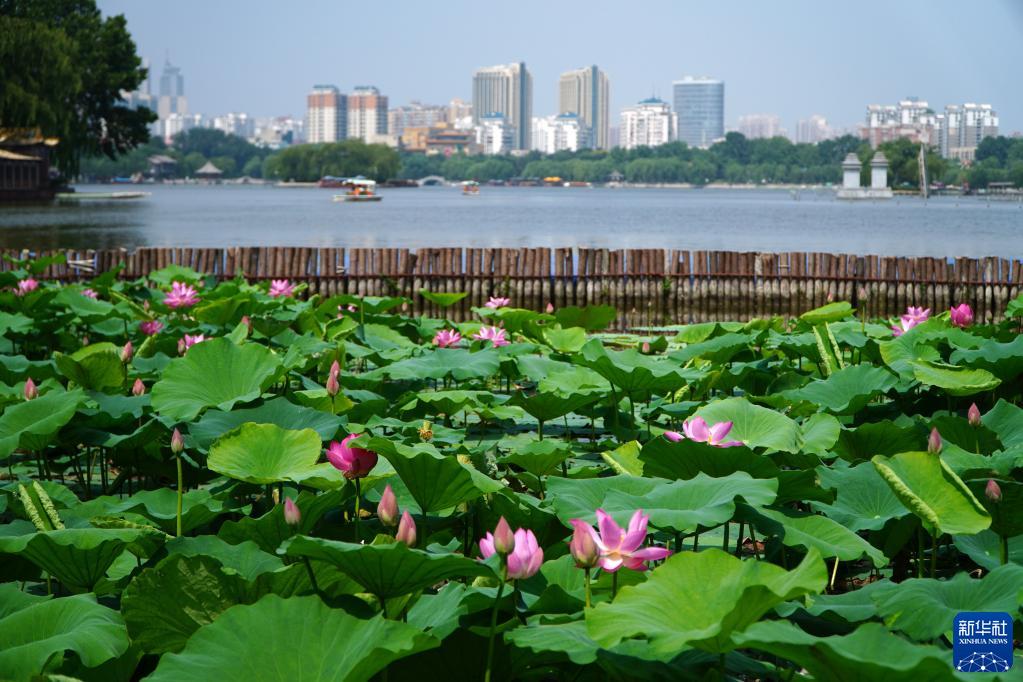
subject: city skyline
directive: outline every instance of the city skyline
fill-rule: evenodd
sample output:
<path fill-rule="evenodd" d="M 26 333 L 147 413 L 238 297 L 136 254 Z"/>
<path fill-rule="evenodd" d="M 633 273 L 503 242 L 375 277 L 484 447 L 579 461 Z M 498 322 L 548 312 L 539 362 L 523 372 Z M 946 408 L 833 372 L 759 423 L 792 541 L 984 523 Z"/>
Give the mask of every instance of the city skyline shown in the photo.
<path fill-rule="evenodd" d="M 800 0 L 780 8 L 743 5 L 741 10 L 654 2 L 662 20 L 644 23 L 641 31 L 624 30 L 618 23 L 598 19 L 587 23 L 585 31 L 565 28 L 579 24 L 570 9 L 544 5 L 551 21 L 535 22 L 531 12 L 512 13 L 498 22 L 486 22 L 477 8 L 468 14 L 488 30 L 457 31 L 465 23 L 449 22 L 465 2 L 448 2 L 442 27 L 434 10 L 413 5 L 394 17 L 338 39 L 340 10 L 323 2 L 266 23 L 263 10 L 232 1 L 202 4 L 186 0 L 169 12 L 162 6 L 115 0 L 99 0 L 105 14 L 124 13 L 140 51 L 158 72 L 168 54 L 187 77 L 190 111 L 215 113 L 242 110 L 254 116 L 301 115 L 309 87 L 315 83 L 335 83 L 344 93 L 367 81 L 375 84 L 397 106 L 414 101 L 441 104 L 455 97 L 470 100 L 472 71 L 486 65 L 526 61 L 534 79 L 534 116 L 558 113 L 559 75 L 586 64 L 599 64 L 613 84 L 611 114 L 653 95 L 670 101 L 672 82 L 688 74 L 709 76 L 726 82 L 725 127 L 735 127 L 739 115 L 761 112 L 777 114 L 787 129 L 815 113 L 842 127 L 861 121 L 864 102 L 895 101 L 915 94 L 940 106 L 957 102 L 997 102 L 1004 132 L 1023 130 L 1023 96 L 1006 65 L 1023 59 L 1023 4 L 999 1 L 985 4 L 986 53 L 966 60 L 958 25 L 941 19 L 956 7 L 950 2 L 905 2 L 892 6 L 872 0 L 857 3 L 857 14 L 882 17 L 873 33 L 848 20 L 848 8 L 823 6 Z M 920 28 L 903 32 L 897 45 L 883 29 L 886 22 Z M 908 57 L 892 69 L 893 48 Z M 375 58 L 384 44 L 393 58 Z M 260 49 L 260 41 L 272 41 L 274 49 Z M 219 32 L 222 25 L 232 25 L 230 34 Z M 438 41 L 439 29 L 451 32 Z"/>

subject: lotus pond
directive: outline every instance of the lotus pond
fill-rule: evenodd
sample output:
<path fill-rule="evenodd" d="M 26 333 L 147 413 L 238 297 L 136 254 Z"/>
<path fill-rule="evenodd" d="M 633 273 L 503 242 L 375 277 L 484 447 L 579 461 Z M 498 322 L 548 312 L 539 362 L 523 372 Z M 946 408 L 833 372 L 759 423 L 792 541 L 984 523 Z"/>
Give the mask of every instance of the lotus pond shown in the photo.
<path fill-rule="evenodd" d="M 1023 590 L 1023 297 L 995 325 L 974 325 L 968 310 L 910 311 L 900 320 L 861 320 L 847 303 L 835 302 L 799 317 L 607 333 L 614 310 L 598 307 L 529 311 L 498 297 L 465 323 L 403 315 L 403 298 L 317 297 L 288 282 L 220 281 L 175 266 L 129 282 L 107 273 L 84 285 L 35 281 L 45 263 L 24 262 L 0 279 L 0 679 L 288 681 L 351 680 L 924 680 L 971 679 L 952 659 L 953 617 L 960 611 L 1008 612 L 1019 628 Z M 1018 665 L 983 679 L 1020 679 L 1023 666 Z M 460 294 L 420 292 L 442 307 Z"/>

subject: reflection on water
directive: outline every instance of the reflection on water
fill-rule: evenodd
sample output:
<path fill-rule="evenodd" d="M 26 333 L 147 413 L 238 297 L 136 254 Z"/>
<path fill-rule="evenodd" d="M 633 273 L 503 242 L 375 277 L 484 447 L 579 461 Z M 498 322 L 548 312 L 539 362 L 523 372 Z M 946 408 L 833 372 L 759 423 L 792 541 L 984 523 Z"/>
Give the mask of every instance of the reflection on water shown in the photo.
<path fill-rule="evenodd" d="M 23 206 L 0 206 L 0 247 L 31 248 L 101 248 L 149 246 L 220 246 L 253 245 L 422 247 L 426 246 L 591 246 L 613 248 L 664 248 L 755 251 L 815 251 L 935 256 L 1023 256 L 1023 204 L 970 198 L 940 197 L 925 201 L 912 197 L 873 202 L 838 202 L 829 191 L 618 189 L 520 188 L 484 188 L 479 196 L 465 196 L 456 188 L 383 189 L 384 201 L 378 204 L 334 203 L 331 190 L 278 188 L 267 186 L 150 186 L 151 197 L 136 201 L 89 201 Z M 111 191 L 112 187 L 80 187 L 79 191 Z"/>

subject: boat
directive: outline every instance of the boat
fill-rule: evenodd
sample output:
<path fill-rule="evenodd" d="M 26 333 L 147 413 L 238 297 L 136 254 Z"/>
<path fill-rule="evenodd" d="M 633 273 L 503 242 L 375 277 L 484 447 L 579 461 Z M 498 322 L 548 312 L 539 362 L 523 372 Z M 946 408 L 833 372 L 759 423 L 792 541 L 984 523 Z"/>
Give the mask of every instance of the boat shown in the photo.
<path fill-rule="evenodd" d="M 150 192 L 134 191 L 116 191 L 114 192 L 71 192 L 57 193 L 56 198 L 60 201 L 106 200 L 134 200 L 146 198 L 152 194 Z"/>
<path fill-rule="evenodd" d="M 462 191 L 463 195 L 474 196 L 478 196 L 480 193 L 480 187 L 478 181 L 465 181 L 461 183 L 462 185 Z"/>
<path fill-rule="evenodd" d="M 376 193 L 376 182 L 372 180 L 361 178 L 354 178 L 346 179 L 343 186 L 349 188 L 349 191 L 344 194 L 335 194 L 333 198 L 334 202 L 378 202 L 382 200 L 382 197 Z"/>

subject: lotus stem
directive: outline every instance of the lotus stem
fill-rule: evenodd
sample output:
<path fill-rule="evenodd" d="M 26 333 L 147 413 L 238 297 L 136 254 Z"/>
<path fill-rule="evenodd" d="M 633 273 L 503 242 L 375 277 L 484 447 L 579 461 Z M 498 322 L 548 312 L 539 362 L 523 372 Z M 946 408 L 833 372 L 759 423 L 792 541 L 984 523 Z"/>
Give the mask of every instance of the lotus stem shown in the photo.
<path fill-rule="evenodd" d="M 538 420 L 537 432 L 538 434 L 538 440 L 541 441 L 543 440 L 543 430 L 544 420 Z"/>
<path fill-rule="evenodd" d="M 182 519 L 183 497 L 183 473 L 182 460 L 180 454 L 176 456 L 177 484 L 176 522 L 176 537 L 182 537 Z"/>
<path fill-rule="evenodd" d="M 1008 564 L 1009 558 L 1009 554 L 1008 535 L 1000 535 L 1000 554 L 1001 564 L 1004 565 Z"/>
<path fill-rule="evenodd" d="M 937 531 L 932 534 L 932 552 L 930 566 L 930 575 L 933 580 L 936 576 L 938 549 L 938 534 Z"/>
<path fill-rule="evenodd" d="M 591 608 L 591 569 L 587 567 L 584 571 L 585 599 L 585 608 L 587 609 Z"/>
<path fill-rule="evenodd" d="M 356 491 L 355 502 L 355 539 L 357 543 L 361 542 L 360 527 L 361 484 L 359 478 L 354 478 Z"/>
<path fill-rule="evenodd" d="M 484 678 L 484 682 L 490 682 L 494 648 L 494 637 L 496 629 L 497 617 L 498 610 L 505 583 L 503 574 L 502 577 L 492 611 L 488 641 L 487 659 Z"/>
<path fill-rule="evenodd" d="M 612 601 L 616 597 L 618 589 L 618 572 L 616 571 L 612 573 Z"/>
<path fill-rule="evenodd" d="M 729 539 L 730 523 L 726 521 L 723 527 L 724 531 L 722 547 L 723 551 L 728 552 Z"/>
<path fill-rule="evenodd" d="M 837 572 L 839 564 L 839 559 L 836 554 L 832 571 L 829 585 L 829 589 L 833 591 L 835 582 L 837 576 Z"/>
<path fill-rule="evenodd" d="M 741 559 L 742 553 L 742 549 L 744 537 L 743 535 L 745 526 L 743 522 L 740 522 L 739 526 L 739 530 L 736 542 L 736 551 L 735 553 L 736 557 Z"/>
<path fill-rule="evenodd" d="M 315 592 L 319 596 L 323 596 L 319 589 L 317 581 L 309 559 L 307 556 L 303 556 L 302 558 L 306 568 L 310 581 Z"/>

